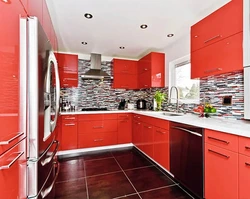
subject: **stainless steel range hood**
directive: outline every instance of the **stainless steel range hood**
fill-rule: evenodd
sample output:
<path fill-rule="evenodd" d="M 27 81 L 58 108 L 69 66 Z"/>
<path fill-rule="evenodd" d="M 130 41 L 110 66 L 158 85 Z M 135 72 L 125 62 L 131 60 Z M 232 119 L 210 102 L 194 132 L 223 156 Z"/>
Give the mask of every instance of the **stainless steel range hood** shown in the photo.
<path fill-rule="evenodd" d="M 83 80 L 90 79 L 112 79 L 112 77 L 104 71 L 101 70 L 101 54 L 93 54 L 92 52 L 91 57 L 91 63 L 90 70 L 85 73 L 86 74 L 81 75 L 81 77 Z"/>

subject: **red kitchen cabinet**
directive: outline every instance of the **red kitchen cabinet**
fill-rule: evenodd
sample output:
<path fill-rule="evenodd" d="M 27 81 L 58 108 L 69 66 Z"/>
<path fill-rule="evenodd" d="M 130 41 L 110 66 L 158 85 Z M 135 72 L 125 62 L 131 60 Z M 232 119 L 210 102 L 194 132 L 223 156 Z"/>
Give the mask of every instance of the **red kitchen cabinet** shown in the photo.
<path fill-rule="evenodd" d="M 142 124 L 143 126 L 142 130 L 143 132 L 143 150 L 149 157 L 153 158 L 153 143 L 154 139 L 153 134 L 154 136 L 153 126 L 150 124 L 144 123 Z"/>
<path fill-rule="evenodd" d="M 78 72 L 66 71 L 62 71 L 64 70 L 59 69 L 60 83 L 60 87 L 64 88 L 77 87 L 78 87 Z"/>
<path fill-rule="evenodd" d="M 77 72 L 78 70 L 78 55 L 69 54 L 57 53 L 55 54 L 58 62 L 58 66 L 59 68 L 63 68 L 64 71 L 70 71 Z"/>
<path fill-rule="evenodd" d="M 77 141 L 78 143 L 77 136 L 77 121 L 71 121 L 67 122 L 62 122 L 61 137 L 61 150 L 64 150 L 77 149 Z"/>
<path fill-rule="evenodd" d="M 204 47 L 219 41 L 235 34 L 243 31 L 243 0 L 233 0 L 228 3 L 208 16 L 197 23 L 191 27 L 191 52 L 193 52 Z"/>
<path fill-rule="evenodd" d="M 157 162 L 166 169 L 169 170 L 170 170 L 170 161 L 169 163 L 170 157 L 169 139 L 169 130 L 156 127 L 154 129 L 154 154 L 153 156 L 155 161 Z"/>
<path fill-rule="evenodd" d="M 96 120 L 92 121 L 81 121 L 77 122 L 79 123 L 78 129 L 79 133 L 83 134 L 86 133 L 90 133 L 107 132 L 117 132 L 117 120 Z"/>
<path fill-rule="evenodd" d="M 134 145 L 143 151 L 143 129 L 142 122 L 139 121 L 134 119 L 133 122 L 132 138 L 132 141 Z"/>
<path fill-rule="evenodd" d="M 245 137 L 241 137 L 240 135 L 239 140 L 239 153 L 245 155 L 250 156 L 250 138 Z"/>
<path fill-rule="evenodd" d="M 118 123 L 117 140 L 118 144 L 132 143 L 132 123 L 131 114 L 118 114 Z"/>
<path fill-rule="evenodd" d="M 222 198 L 233 199 L 238 199 L 238 187 L 239 183 L 238 174 L 239 170 L 238 157 L 238 153 L 231 151 L 215 146 L 211 144 L 205 143 L 205 198 L 208 199 Z"/>
<path fill-rule="evenodd" d="M 240 153 L 239 158 L 239 199 L 249 199 L 250 197 L 249 187 L 250 181 L 250 156 L 241 155 Z"/>
<path fill-rule="evenodd" d="M 129 60 L 118 59 L 114 59 L 113 62 L 113 67 L 114 77 L 113 84 L 113 88 L 128 89 L 137 89 L 138 87 L 138 77 L 137 72 L 138 68 L 137 65 L 137 61 Z"/>
<path fill-rule="evenodd" d="M 150 53 L 139 60 L 138 67 L 138 87 L 141 88 L 161 87 L 164 87 L 165 85 L 165 54 L 163 53 L 152 52 Z"/>
<path fill-rule="evenodd" d="M 243 51 L 242 46 L 243 36 L 242 32 L 232 36 L 213 44 L 203 48 L 191 53 L 191 78 L 198 78 L 225 73 L 238 70 L 243 70 Z"/>

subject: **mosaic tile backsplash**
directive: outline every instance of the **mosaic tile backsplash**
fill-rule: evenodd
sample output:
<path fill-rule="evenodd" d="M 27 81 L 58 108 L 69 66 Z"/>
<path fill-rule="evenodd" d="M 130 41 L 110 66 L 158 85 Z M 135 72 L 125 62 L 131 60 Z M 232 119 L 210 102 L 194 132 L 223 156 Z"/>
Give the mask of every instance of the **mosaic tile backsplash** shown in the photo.
<path fill-rule="evenodd" d="M 83 108 L 91 108 L 89 107 L 98 108 L 102 108 L 106 107 L 110 110 L 117 109 L 121 99 L 129 100 L 136 108 L 136 101 L 141 98 L 146 99 L 149 105 L 153 100 L 153 96 L 156 90 L 160 90 L 163 92 L 168 93 L 168 88 L 155 89 L 157 88 L 150 89 L 136 90 L 113 89 L 112 84 L 113 80 L 105 80 L 102 82 L 99 80 L 82 80 L 80 76 L 90 69 L 90 60 L 79 60 L 79 70 L 78 87 L 74 88 L 65 88 L 61 89 L 61 95 L 64 101 L 68 101 L 74 106 L 76 106 L 76 110 L 80 110 Z M 238 72 L 229 73 L 217 76 L 211 76 L 200 80 L 200 102 L 204 104 L 204 100 L 211 103 L 215 107 L 217 108 L 217 115 L 225 117 L 240 119 L 244 116 L 244 110 L 243 94 L 244 90 L 243 85 L 243 71 L 236 71 Z M 112 75 L 112 62 L 104 61 L 102 64 L 102 70 L 106 71 L 108 74 Z M 186 112 L 192 112 L 192 110 L 197 104 L 180 104 L 180 110 Z M 232 96 L 232 105 L 223 107 L 222 102 L 224 96 Z M 170 110 L 175 109 L 175 104 L 167 104 L 166 101 L 163 105 L 163 110 Z"/>

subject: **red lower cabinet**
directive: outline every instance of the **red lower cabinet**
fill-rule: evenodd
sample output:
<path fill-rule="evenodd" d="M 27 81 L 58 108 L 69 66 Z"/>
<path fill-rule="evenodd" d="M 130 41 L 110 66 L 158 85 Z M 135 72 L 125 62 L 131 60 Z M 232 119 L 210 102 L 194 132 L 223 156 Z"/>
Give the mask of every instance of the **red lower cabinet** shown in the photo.
<path fill-rule="evenodd" d="M 169 161 L 170 156 L 169 139 L 169 132 L 168 130 L 156 127 L 154 129 L 154 158 L 156 162 L 157 162 L 166 169 L 169 170 L 170 170 Z"/>
<path fill-rule="evenodd" d="M 150 124 L 143 123 L 143 129 L 142 127 L 143 135 L 143 150 L 146 154 L 152 158 L 153 158 L 153 134 L 154 134 L 153 130 L 153 126 Z"/>
<path fill-rule="evenodd" d="M 143 150 L 143 127 L 141 122 L 137 120 L 133 120 L 133 132 L 132 141 L 135 146 L 142 150 Z"/>
<path fill-rule="evenodd" d="M 239 199 L 250 199 L 250 189 L 249 191 L 250 183 L 250 156 L 247 156 L 239 154 Z"/>
<path fill-rule="evenodd" d="M 118 131 L 117 138 L 118 144 L 120 144 L 131 143 L 132 141 L 132 124 L 131 117 L 130 114 L 128 118 L 120 119 L 118 121 Z"/>
<path fill-rule="evenodd" d="M 77 149 L 77 121 L 71 121 L 67 122 L 63 122 L 62 124 L 61 135 L 61 150 L 64 150 Z"/>
<path fill-rule="evenodd" d="M 238 153 L 231 151 L 206 143 L 205 146 L 205 199 L 238 199 L 238 173 L 239 169 L 238 162 Z"/>

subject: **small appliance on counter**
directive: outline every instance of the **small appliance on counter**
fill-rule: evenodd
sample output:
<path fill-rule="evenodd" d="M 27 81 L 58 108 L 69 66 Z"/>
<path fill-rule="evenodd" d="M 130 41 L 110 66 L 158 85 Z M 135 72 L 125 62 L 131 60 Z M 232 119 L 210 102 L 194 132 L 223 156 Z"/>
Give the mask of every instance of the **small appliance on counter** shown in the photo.
<path fill-rule="evenodd" d="M 124 110 L 126 105 L 126 103 L 125 99 L 121 99 L 120 104 L 119 102 L 118 110 Z"/>
<path fill-rule="evenodd" d="M 138 99 L 136 103 L 137 107 L 137 109 L 146 109 L 147 108 L 146 105 L 146 100 L 142 99 Z"/>

